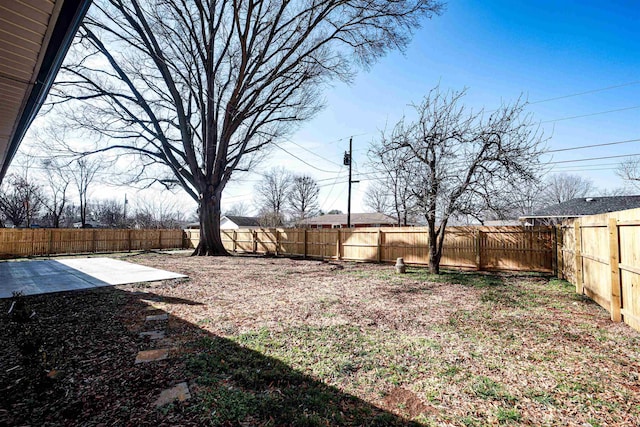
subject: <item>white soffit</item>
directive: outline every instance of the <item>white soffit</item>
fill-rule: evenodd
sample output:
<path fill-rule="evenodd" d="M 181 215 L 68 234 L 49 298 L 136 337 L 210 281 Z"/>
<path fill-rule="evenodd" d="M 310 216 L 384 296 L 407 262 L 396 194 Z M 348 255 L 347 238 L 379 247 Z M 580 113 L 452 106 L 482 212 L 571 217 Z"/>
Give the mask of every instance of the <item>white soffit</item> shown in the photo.
<path fill-rule="evenodd" d="M 0 0 L 0 163 L 4 164 L 7 160 L 7 151 L 9 142 L 13 136 L 19 119 L 23 114 L 26 102 L 36 82 L 44 54 L 59 11 L 64 0 Z"/>

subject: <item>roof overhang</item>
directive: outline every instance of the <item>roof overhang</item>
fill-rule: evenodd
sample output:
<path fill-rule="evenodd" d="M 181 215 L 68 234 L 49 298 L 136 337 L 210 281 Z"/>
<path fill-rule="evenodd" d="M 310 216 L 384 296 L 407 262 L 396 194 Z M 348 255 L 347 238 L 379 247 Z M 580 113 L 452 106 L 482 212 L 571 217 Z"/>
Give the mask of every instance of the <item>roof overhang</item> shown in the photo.
<path fill-rule="evenodd" d="M 0 79 L 0 182 L 4 179 L 7 170 L 23 138 L 42 105 L 60 68 L 61 64 L 90 5 L 93 0 L 0 0 Z"/>

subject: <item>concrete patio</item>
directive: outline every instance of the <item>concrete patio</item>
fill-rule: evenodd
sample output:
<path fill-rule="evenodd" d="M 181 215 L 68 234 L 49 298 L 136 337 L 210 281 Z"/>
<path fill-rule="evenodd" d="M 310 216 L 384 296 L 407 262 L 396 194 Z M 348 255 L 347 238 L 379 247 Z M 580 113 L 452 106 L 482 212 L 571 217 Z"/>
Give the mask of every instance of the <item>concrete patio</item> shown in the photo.
<path fill-rule="evenodd" d="M 109 258 L 68 258 L 56 260 L 35 260 L 0 262 L 0 298 L 10 298 L 14 292 L 20 292 L 24 295 L 32 295 L 85 289 L 108 286 L 181 278 L 187 277 L 184 275 Z"/>

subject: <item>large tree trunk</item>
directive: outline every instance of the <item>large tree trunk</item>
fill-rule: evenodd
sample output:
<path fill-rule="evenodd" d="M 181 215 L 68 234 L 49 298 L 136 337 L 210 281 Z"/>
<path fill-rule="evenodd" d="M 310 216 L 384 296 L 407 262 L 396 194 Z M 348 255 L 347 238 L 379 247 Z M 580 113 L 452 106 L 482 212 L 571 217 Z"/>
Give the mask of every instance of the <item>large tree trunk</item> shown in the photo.
<path fill-rule="evenodd" d="M 200 201 L 199 218 L 200 216 L 200 242 L 192 255 L 199 256 L 224 256 L 229 255 L 222 242 L 220 231 L 221 199 L 220 195 L 215 195 L 205 193 L 203 198 Z"/>

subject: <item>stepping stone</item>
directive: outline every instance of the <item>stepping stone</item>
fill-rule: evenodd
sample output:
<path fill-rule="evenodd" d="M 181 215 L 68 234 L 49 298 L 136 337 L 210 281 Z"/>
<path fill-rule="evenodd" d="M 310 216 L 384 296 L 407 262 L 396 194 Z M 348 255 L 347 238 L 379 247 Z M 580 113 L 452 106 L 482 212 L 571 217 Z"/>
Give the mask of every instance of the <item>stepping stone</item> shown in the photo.
<path fill-rule="evenodd" d="M 188 386 L 186 382 L 182 382 L 171 388 L 162 391 L 155 403 L 155 407 L 160 407 L 171 403 L 175 401 L 183 402 L 191 398 L 190 393 Z"/>
<path fill-rule="evenodd" d="M 147 337 L 151 339 L 151 340 L 155 340 L 164 339 L 165 337 L 165 331 L 163 330 L 155 330 L 151 331 L 147 331 L 138 333 L 140 337 Z"/>
<path fill-rule="evenodd" d="M 154 315 L 147 315 L 145 320 L 148 321 L 155 321 L 168 320 L 168 314 L 166 313 L 162 314 Z"/>
<path fill-rule="evenodd" d="M 146 363 L 156 361 L 164 360 L 168 358 L 169 350 L 167 347 L 162 349 L 149 350 L 143 351 L 139 351 L 136 357 L 135 364 Z"/>

